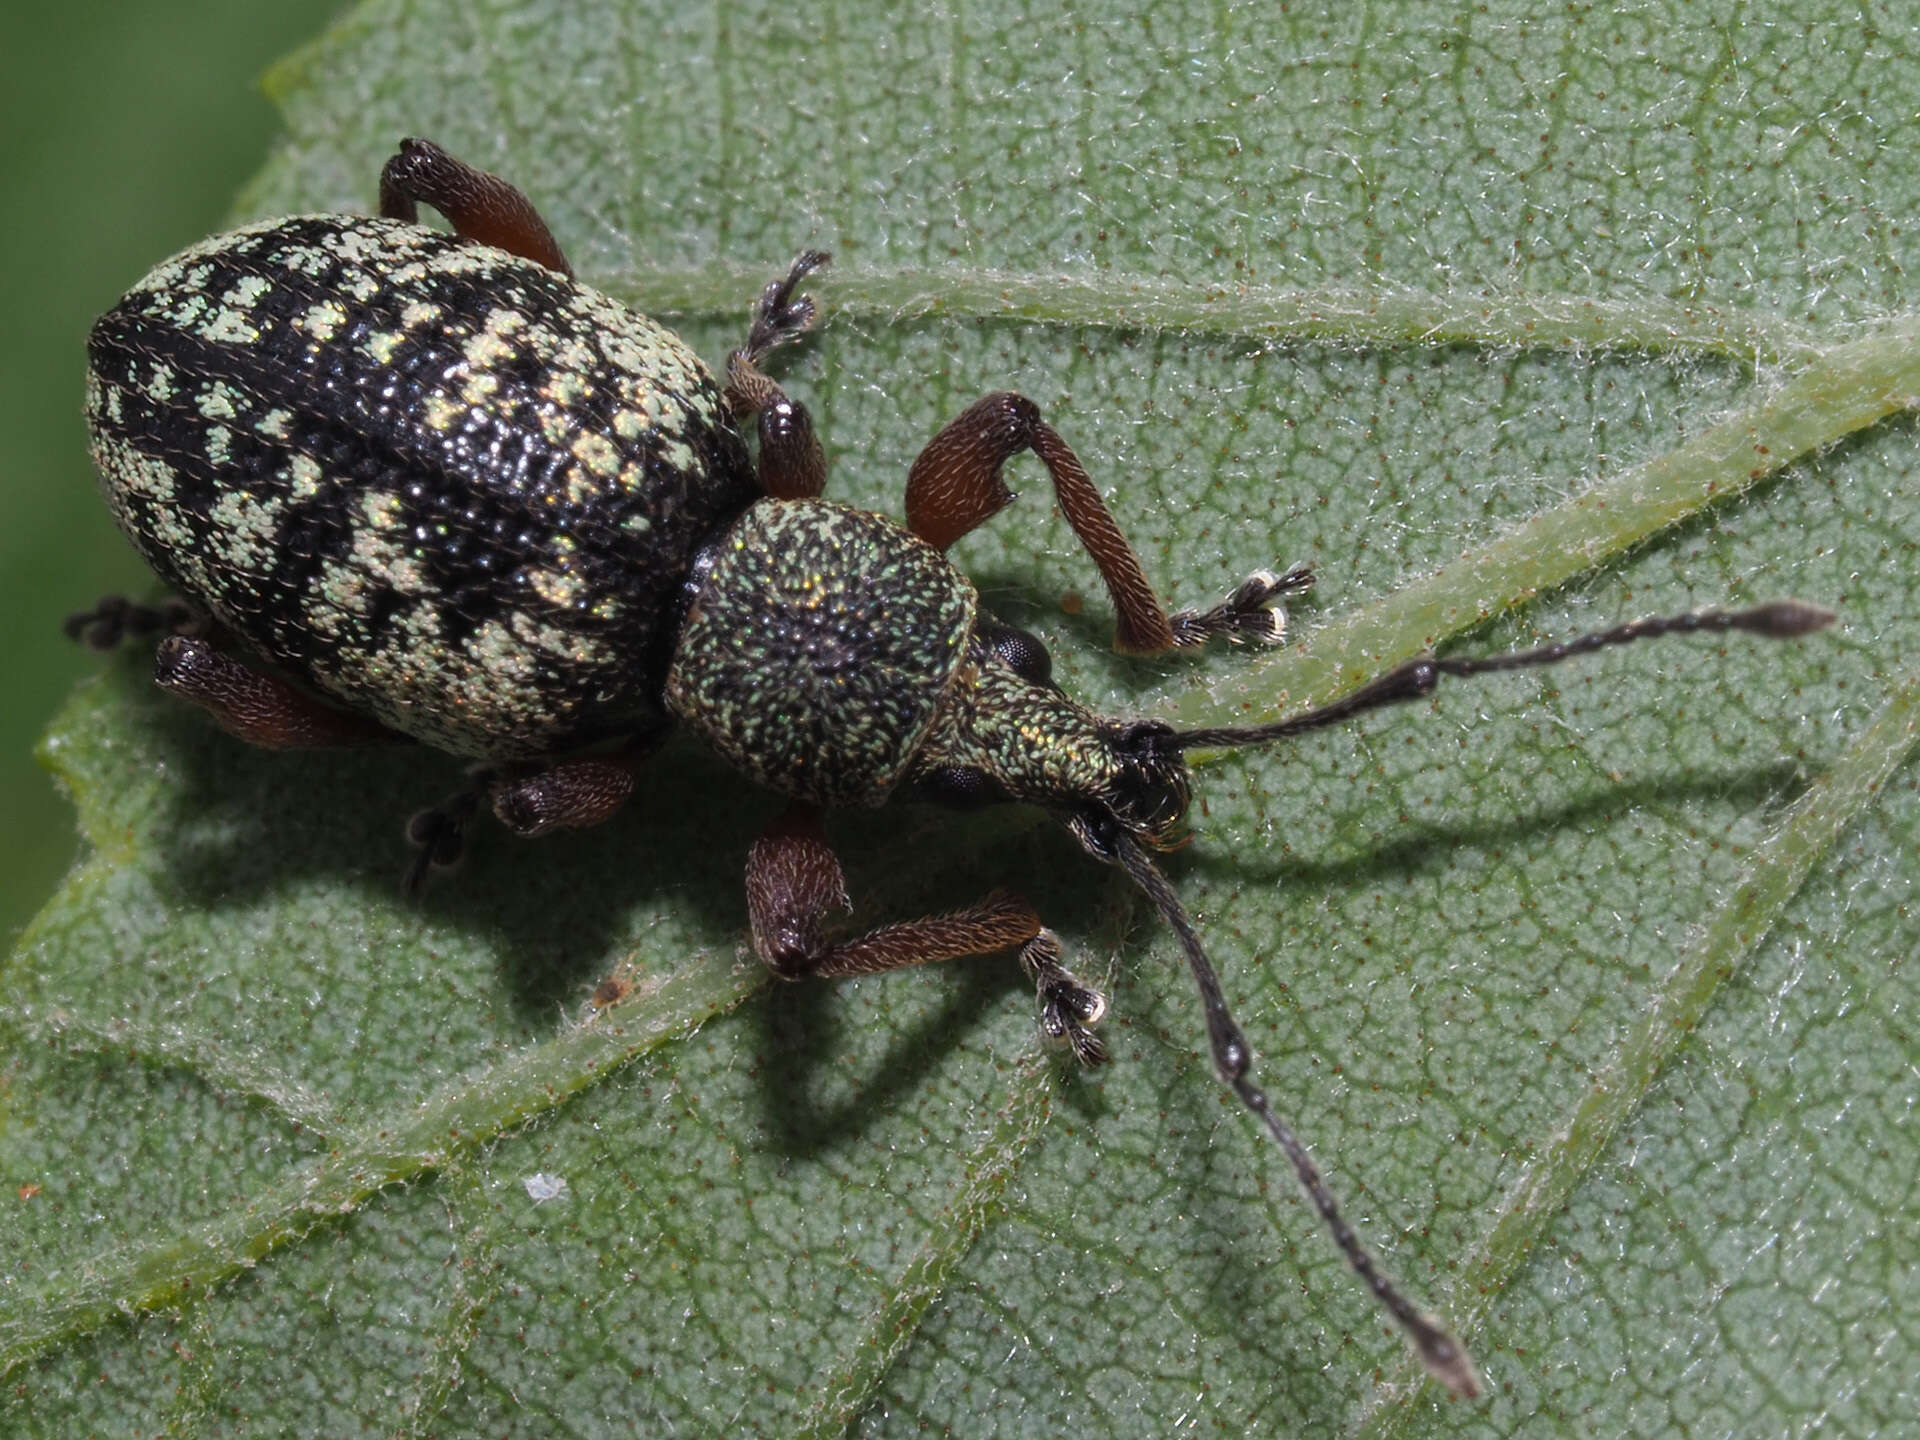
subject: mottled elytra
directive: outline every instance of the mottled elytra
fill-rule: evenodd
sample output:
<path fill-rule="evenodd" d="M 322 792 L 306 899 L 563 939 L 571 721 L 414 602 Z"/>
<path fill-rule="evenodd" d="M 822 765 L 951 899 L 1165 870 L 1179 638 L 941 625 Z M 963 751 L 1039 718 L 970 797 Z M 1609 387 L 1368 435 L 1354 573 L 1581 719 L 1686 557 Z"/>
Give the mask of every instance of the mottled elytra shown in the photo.
<path fill-rule="evenodd" d="M 178 599 L 156 608 L 111 599 L 68 625 L 95 645 L 158 632 L 156 680 L 247 742 L 275 748 L 421 742 L 472 761 L 469 788 L 412 820 L 413 882 L 455 858 L 482 807 L 523 837 L 605 821 L 630 797 L 646 756 L 677 722 L 788 804 L 746 857 L 747 910 L 758 955 L 783 980 L 854 975 L 1011 950 L 1036 988 L 1043 1032 L 1097 1064 L 1105 999 L 1066 968 L 1059 943 L 1024 899 L 998 891 L 962 909 L 841 936 L 832 920 L 851 906 L 822 814 L 908 796 L 957 806 L 1017 802 L 1044 807 L 1095 857 L 1128 873 L 1173 928 L 1198 983 L 1216 1069 L 1280 1145 L 1344 1254 L 1440 1380 L 1463 1396 L 1478 1388 L 1465 1349 L 1388 1281 L 1348 1227 L 1306 1152 L 1251 1078 L 1251 1056 L 1191 922 L 1151 855 L 1179 843 L 1191 792 L 1186 750 L 1266 744 L 1430 693 L 1442 678 L 1541 665 L 1648 637 L 1703 630 L 1797 637 L 1829 623 L 1829 613 L 1798 602 L 1641 620 L 1560 645 L 1484 659 L 1416 659 L 1331 704 L 1265 725 L 1192 730 L 1095 714 L 1058 688 L 1041 641 L 990 616 L 944 551 L 1012 501 L 1001 468 L 1030 449 L 1112 595 L 1121 650 L 1146 654 L 1220 638 L 1275 643 L 1286 633 L 1280 601 L 1312 584 L 1306 569 L 1257 573 L 1214 607 L 1168 613 L 1076 455 L 1024 396 L 989 394 L 932 437 L 906 477 L 905 524 L 821 499 L 827 463 L 808 414 L 761 366 L 814 323 L 800 284 L 828 258 L 809 250 L 759 296 L 745 341 L 717 377 L 665 328 L 576 282 L 550 230 L 518 189 L 410 139 L 382 172 L 379 217 L 307 216 L 257 224 L 198 244 L 147 275 L 92 331 L 87 402 L 93 452 L 115 518 Z M 420 202 L 446 216 L 452 235 L 416 224 Z"/>

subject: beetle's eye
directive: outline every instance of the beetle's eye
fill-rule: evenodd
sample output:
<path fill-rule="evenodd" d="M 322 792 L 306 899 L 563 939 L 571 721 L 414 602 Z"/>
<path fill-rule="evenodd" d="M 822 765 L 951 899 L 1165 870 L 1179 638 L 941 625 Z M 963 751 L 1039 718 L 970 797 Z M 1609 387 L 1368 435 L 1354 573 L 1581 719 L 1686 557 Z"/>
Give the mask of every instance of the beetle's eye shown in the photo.
<path fill-rule="evenodd" d="M 985 771 L 972 767 L 949 765 L 930 771 L 918 784 L 915 793 L 917 798 L 959 809 L 969 809 L 1006 801 L 1010 798 L 1001 784 Z"/>
<path fill-rule="evenodd" d="M 1035 685 L 1048 686 L 1052 685 L 1050 653 L 1038 638 L 1019 628 L 997 622 L 982 625 L 982 635 L 1002 662 L 1024 679 Z"/>

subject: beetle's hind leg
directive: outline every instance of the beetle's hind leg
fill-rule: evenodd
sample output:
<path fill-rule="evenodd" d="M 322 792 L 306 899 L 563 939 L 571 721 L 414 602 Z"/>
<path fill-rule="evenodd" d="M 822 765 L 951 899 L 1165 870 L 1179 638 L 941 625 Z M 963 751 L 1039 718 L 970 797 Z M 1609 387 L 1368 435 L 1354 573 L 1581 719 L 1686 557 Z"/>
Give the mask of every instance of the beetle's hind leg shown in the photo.
<path fill-rule="evenodd" d="M 770 352 L 801 337 L 815 322 L 817 312 L 812 298 L 797 291 L 805 276 L 830 262 L 829 254 L 809 249 L 796 257 L 785 276 L 766 285 L 757 301 L 746 344 L 732 352 L 727 361 L 725 399 L 736 420 L 756 416 L 759 441 L 758 477 L 765 494 L 784 499 L 817 497 L 825 487 L 825 455 L 805 406 L 791 397 L 758 367 Z"/>
<path fill-rule="evenodd" d="M 1021 967 L 1037 987 L 1043 1032 L 1068 1045 L 1083 1064 L 1098 1064 L 1106 1058 L 1105 1048 L 1093 1029 L 1105 1015 L 1106 999 L 1060 965 L 1060 944 L 1024 899 L 996 891 L 971 907 L 951 913 L 882 926 L 847 940 L 826 937 L 829 915 L 851 909 L 840 864 L 826 840 L 818 807 L 796 801 L 751 848 L 745 880 L 754 942 L 759 957 L 782 980 L 823 979 L 870 974 L 1019 947 Z"/>
<path fill-rule="evenodd" d="M 419 204 L 424 203 L 441 212 L 459 237 L 506 251 L 570 277 L 570 265 L 535 206 L 521 191 L 498 177 L 456 159 L 430 141 L 408 137 L 382 169 L 379 188 L 380 214 L 387 218 L 417 223 Z"/>
<path fill-rule="evenodd" d="M 103 596 L 92 610 L 72 613 L 64 619 L 62 629 L 66 638 L 102 652 L 116 648 L 124 640 L 185 633 L 198 628 L 199 619 L 187 604 L 176 597 L 169 597 L 157 604 L 140 603 L 119 595 Z"/>
<path fill-rule="evenodd" d="M 403 738 L 375 721 L 332 706 L 276 676 L 257 671 L 222 651 L 211 639 L 176 632 L 164 638 L 156 649 L 154 679 L 160 688 L 207 711 L 225 731 L 250 744 L 269 749 L 337 748 L 394 742 Z"/>

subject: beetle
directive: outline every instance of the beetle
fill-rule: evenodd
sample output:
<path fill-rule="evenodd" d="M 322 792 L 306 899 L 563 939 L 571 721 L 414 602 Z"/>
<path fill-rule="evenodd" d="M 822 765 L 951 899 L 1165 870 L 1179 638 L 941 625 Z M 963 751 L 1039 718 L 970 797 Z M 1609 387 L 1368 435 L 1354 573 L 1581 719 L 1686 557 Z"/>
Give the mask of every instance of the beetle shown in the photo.
<path fill-rule="evenodd" d="M 415 741 L 471 761 L 471 784 L 410 823 L 413 886 L 457 858 L 482 808 L 522 837 L 604 822 L 634 793 L 636 771 L 672 727 L 684 727 L 788 805 L 748 852 L 745 886 L 754 949 L 780 979 L 833 978 L 1010 949 L 1036 988 L 1042 1029 L 1087 1065 L 1101 1063 L 1105 998 L 1067 969 L 1060 943 L 1024 899 L 998 891 L 965 908 L 840 937 L 828 922 L 851 905 L 822 814 L 907 796 L 956 806 L 1020 803 L 1046 808 L 1093 857 L 1124 870 L 1174 930 L 1200 992 L 1215 1069 L 1282 1149 L 1344 1254 L 1438 1378 L 1464 1396 L 1478 1387 L 1466 1350 L 1392 1284 L 1358 1242 L 1303 1146 L 1252 1079 L 1251 1053 L 1190 919 L 1151 854 L 1179 844 L 1191 794 L 1187 751 L 1266 745 L 1432 693 L 1440 679 L 1531 667 L 1661 634 L 1736 630 L 1782 639 L 1819 630 L 1832 614 L 1799 601 L 1647 619 L 1507 656 L 1411 660 L 1335 702 L 1263 725 L 1192 729 L 1096 714 L 1059 688 L 1040 640 L 991 616 L 945 551 L 1012 501 L 1001 470 L 1023 450 L 1035 454 L 1115 605 L 1118 649 L 1146 655 L 1220 639 L 1272 644 L 1286 635 L 1283 601 L 1312 585 L 1308 568 L 1256 573 L 1212 608 L 1166 611 L 1075 453 L 1023 395 L 987 395 L 937 432 L 908 470 L 904 523 L 823 499 L 827 460 L 808 413 L 762 366 L 817 318 L 800 285 L 829 258 L 806 250 L 757 297 L 746 338 L 716 378 L 673 333 L 578 282 L 533 203 L 504 181 L 411 138 L 382 169 L 378 217 L 308 216 L 264 222 L 206 240 L 157 267 L 92 329 L 86 412 L 103 491 L 121 529 L 179 599 L 158 607 L 111 599 L 69 620 L 69 632 L 105 647 L 125 634 L 159 632 L 155 679 L 247 743 L 282 749 Z M 452 234 L 418 224 L 421 203 L 441 211 Z"/>

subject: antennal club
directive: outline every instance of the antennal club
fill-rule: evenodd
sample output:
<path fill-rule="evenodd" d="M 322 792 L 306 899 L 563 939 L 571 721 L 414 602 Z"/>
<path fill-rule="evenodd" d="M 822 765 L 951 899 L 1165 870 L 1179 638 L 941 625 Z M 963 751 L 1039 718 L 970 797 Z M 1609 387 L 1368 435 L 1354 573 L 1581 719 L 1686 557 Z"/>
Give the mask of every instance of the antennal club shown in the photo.
<path fill-rule="evenodd" d="M 1267 725 L 1247 727 L 1219 727 L 1175 732 L 1156 741 L 1157 748 L 1177 751 L 1257 745 L 1341 723 L 1367 711 L 1431 695 L 1443 675 L 1459 677 L 1545 666 L 1602 649 L 1671 634 L 1738 630 L 1768 638 L 1796 638 L 1831 625 L 1835 617 L 1832 611 L 1796 600 L 1785 600 L 1739 611 L 1711 610 L 1640 619 L 1564 642 L 1497 656 L 1453 658 L 1421 657 L 1397 667 L 1338 700 Z"/>
<path fill-rule="evenodd" d="M 1169 883 L 1135 842 L 1123 832 L 1115 832 L 1112 848 L 1121 865 L 1152 901 L 1181 943 L 1205 1008 L 1212 1057 L 1223 1080 L 1264 1125 L 1292 1164 L 1300 1183 L 1322 1217 L 1349 1264 L 1399 1324 L 1431 1374 L 1460 1398 L 1477 1396 L 1480 1384 L 1471 1360 L 1461 1343 L 1435 1320 L 1417 1308 L 1378 1266 L 1347 1222 L 1304 1145 L 1272 1108 L 1265 1094 L 1252 1080 L 1250 1047 L 1228 1008 L 1217 976 L 1190 921 Z"/>

